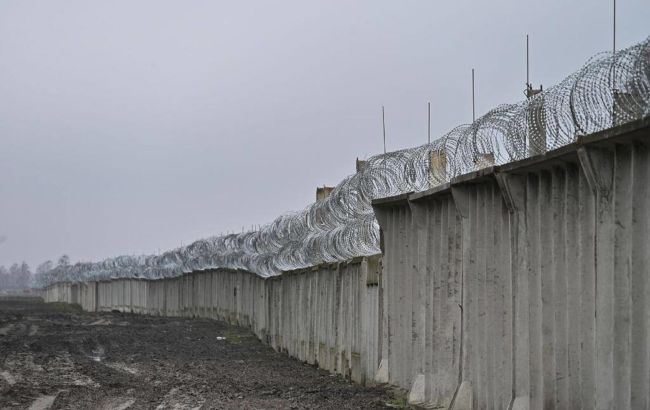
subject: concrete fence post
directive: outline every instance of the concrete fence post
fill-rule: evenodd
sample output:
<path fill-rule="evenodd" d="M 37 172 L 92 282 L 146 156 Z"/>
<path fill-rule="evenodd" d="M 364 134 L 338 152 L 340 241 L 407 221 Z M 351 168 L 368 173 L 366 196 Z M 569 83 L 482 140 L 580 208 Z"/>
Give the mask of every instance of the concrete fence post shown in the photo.
<path fill-rule="evenodd" d="M 379 365 L 375 374 L 375 382 L 382 384 L 390 381 L 389 366 L 390 320 L 389 313 L 391 311 L 389 305 L 391 297 L 390 293 L 392 277 L 387 274 L 393 259 L 387 253 L 385 249 L 388 236 L 392 235 L 389 226 L 388 212 L 382 208 L 374 206 L 374 212 L 380 226 L 380 244 L 382 252 L 384 256 L 382 260 L 382 272 L 379 293 L 380 304 L 379 325 Z"/>
<path fill-rule="evenodd" d="M 529 408 L 530 385 L 529 350 L 530 337 L 529 332 L 529 306 L 530 302 L 529 293 L 528 272 L 526 268 L 527 254 L 528 247 L 526 241 L 527 230 L 526 217 L 526 176 L 503 173 L 496 173 L 495 177 L 506 205 L 511 215 L 514 227 L 511 232 L 512 250 L 512 288 L 514 299 L 512 308 L 513 308 L 513 396 L 511 406 L 513 410 L 521 410 Z"/>
<path fill-rule="evenodd" d="M 614 259 L 615 230 L 614 205 L 612 199 L 614 176 L 614 162 L 615 154 L 611 149 L 596 147 L 578 147 L 578 156 L 585 176 L 596 199 L 596 215 L 595 250 L 594 259 L 596 263 L 596 363 L 596 409 L 616 409 L 614 399 L 614 366 L 614 336 L 615 272 Z"/>
<path fill-rule="evenodd" d="M 409 393 L 408 401 L 413 404 L 420 404 L 426 401 L 427 370 L 426 359 L 429 353 L 426 346 L 427 322 L 426 316 L 431 309 L 431 297 L 434 291 L 428 284 L 430 276 L 428 260 L 429 250 L 429 230 L 427 206 L 409 201 L 413 231 L 411 236 L 413 243 L 411 250 L 413 281 L 413 331 L 413 370 L 414 376 Z"/>
<path fill-rule="evenodd" d="M 467 187 L 455 185 L 451 185 L 451 192 L 455 207 L 462 220 L 461 250 L 462 254 L 461 273 L 461 301 L 460 305 L 461 313 L 460 362 L 459 377 L 457 390 L 452 401 L 452 408 L 459 397 L 465 397 L 467 389 L 472 390 L 471 384 L 466 383 L 462 383 L 466 380 L 471 380 L 471 360 L 473 347 L 471 341 L 467 336 L 469 334 L 470 326 L 474 325 L 470 318 L 469 306 L 465 302 L 472 296 L 471 279 L 468 281 L 468 273 L 475 271 L 475 256 L 474 251 L 471 246 L 471 225 L 469 220 L 470 212 L 470 193 Z M 461 392 L 461 385 L 465 387 Z"/>

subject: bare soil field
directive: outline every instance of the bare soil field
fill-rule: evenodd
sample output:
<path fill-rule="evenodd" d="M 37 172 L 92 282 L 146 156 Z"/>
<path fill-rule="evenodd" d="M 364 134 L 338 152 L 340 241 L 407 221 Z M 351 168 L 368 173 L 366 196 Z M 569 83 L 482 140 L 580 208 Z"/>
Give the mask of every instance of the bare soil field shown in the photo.
<path fill-rule="evenodd" d="M 69 305 L 45 304 L 35 298 L 0 298 L 0 409 L 303 409 L 351 409 L 395 407 L 398 402 L 385 388 L 366 388 L 354 385 L 340 377 L 290 358 L 261 343 L 250 331 L 216 321 L 196 319 L 162 318 L 116 313 L 88 313 Z"/>

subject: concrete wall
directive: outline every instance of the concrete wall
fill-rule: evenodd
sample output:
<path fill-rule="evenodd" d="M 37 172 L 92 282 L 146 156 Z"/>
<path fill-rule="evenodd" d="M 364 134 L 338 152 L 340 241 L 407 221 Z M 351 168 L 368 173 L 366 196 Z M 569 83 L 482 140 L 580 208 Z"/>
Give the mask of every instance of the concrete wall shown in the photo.
<path fill-rule="evenodd" d="M 58 283 L 45 290 L 45 300 L 78 303 L 88 310 L 117 310 L 155 315 L 217 318 L 251 328 L 260 339 L 294 357 L 344 375 L 360 383 L 385 382 L 410 390 L 409 401 L 429 404 L 436 408 L 474 409 L 650 409 L 650 305 L 649 301 L 650 233 L 650 118 L 578 139 L 577 143 L 527 160 L 473 172 L 429 191 L 373 201 L 380 227 L 383 259 L 372 257 L 285 273 L 278 277 L 264 279 L 246 272 L 225 270 L 197 272 L 177 278 L 161 280 L 122 279 L 82 284 Z"/>
<path fill-rule="evenodd" d="M 384 258 L 383 283 L 387 330 L 384 335 L 385 351 L 382 362 L 388 382 L 411 390 L 411 400 L 453 408 L 536 409 L 635 409 L 650 408 L 650 305 L 646 300 L 649 293 L 650 152 L 646 144 L 650 139 L 650 121 L 645 121 L 579 139 L 578 143 L 539 157 L 499 167 L 491 167 L 460 177 L 431 191 L 375 201 L 374 205 L 382 231 Z"/>
<path fill-rule="evenodd" d="M 120 279 L 83 283 L 57 283 L 43 290 L 42 294 L 45 302 L 62 302 L 79 304 L 87 311 L 116 311 L 162 316 L 198 317 L 218 319 L 249 328 L 262 340 L 275 348 L 301 360 L 314 364 L 363 384 L 372 383 L 379 363 L 379 283 L 380 257 L 356 258 L 346 263 L 327 264 L 308 269 L 287 272 L 277 277 L 265 279 L 245 271 L 221 270 L 194 272 L 181 277 L 157 280 L 135 279 Z"/>
<path fill-rule="evenodd" d="M 97 287 L 95 282 L 88 282 L 86 283 L 59 283 L 38 291 L 38 294 L 47 302 L 57 302 L 78 304 L 85 310 L 94 311 L 96 308 L 96 291 Z"/>

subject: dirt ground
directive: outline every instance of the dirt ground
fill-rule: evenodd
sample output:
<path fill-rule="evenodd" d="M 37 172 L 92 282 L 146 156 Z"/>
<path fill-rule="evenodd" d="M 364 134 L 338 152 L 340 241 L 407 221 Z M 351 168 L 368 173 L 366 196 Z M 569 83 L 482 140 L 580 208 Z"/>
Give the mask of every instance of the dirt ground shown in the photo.
<path fill-rule="evenodd" d="M 0 298 L 0 409 L 211 409 L 351 409 L 396 407 L 396 401 L 386 389 L 358 387 L 345 380 L 276 352 L 259 341 L 250 331 L 217 321 L 173 318 L 160 318 L 118 313 L 88 313 L 70 305 L 46 304 L 35 298 Z"/>

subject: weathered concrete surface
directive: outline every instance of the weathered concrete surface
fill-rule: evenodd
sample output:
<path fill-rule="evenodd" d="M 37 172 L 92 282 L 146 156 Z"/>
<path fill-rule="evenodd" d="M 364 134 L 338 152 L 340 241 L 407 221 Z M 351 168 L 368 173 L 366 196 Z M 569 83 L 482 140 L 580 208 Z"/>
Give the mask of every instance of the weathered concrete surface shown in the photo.
<path fill-rule="evenodd" d="M 580 138 L 577 143 L 518 163 L 484 169 L 455 179 L 449 184 L 427 192 L 379 200 L 374 203 L 384 242 L 383 294 L 388 330 L 383 340 L 388 346 L 388 382 L 406 388 L 419 387 L 418 375 L 425 374 L 425 402 L 447 408 L 455 395 L 454 409 L 459 407 L 460 386 L 471 386 L 471 408 L 523 408 L 538 409 L 569 408 L 628 409 L 650 408 L 650 345 L 647 334 L 650 328 L 649 284 L 650 164 L 650 118 L 607 131 Z"/>
<path fill-rule="evenodd" d="M 379 327 L 379 279 L 380 257 L 357 258 L 346 263 L 327 264 L 308 269 L 286 272 L 278 277 L 266 279 L 244 271 L 223 270 L 196 272 L 181 277 L 161 280 L 119 279 L 81 284 L 59 283 L 46 288 L 42 297 L 49 302 L 79 303 L 85 311 L 115 311 L 163 316 L 197 317 L 218 319 L 249 328 L 262 340 L 275 348 L 303 361 L 344 376 L 360 384 L 373 384 L 380 357 L 378 341 Z"/>

